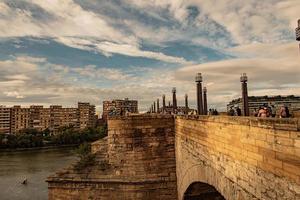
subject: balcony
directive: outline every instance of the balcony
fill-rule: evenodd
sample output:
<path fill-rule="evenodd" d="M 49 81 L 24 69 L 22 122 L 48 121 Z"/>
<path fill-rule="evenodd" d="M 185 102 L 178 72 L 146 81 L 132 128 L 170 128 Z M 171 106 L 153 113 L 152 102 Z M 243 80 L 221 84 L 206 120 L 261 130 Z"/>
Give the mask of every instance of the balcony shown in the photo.
<path fill-rule="evenodd" d="M 296 40 L 300 41 L 300 27 L 299 27 L 297 28 L 296 29 Z"/>

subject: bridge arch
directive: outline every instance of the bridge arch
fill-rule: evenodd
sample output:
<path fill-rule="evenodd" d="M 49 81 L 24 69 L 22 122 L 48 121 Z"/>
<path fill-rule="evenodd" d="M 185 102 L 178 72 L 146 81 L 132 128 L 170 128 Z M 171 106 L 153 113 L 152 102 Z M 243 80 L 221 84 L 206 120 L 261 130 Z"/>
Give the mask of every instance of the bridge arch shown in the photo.
<path fill-rule="evenodd" d="M 200 200 L 198 199 L 205 200 L 225 200 L 225 198 L 212 186 L 208 184 L 201 182 L 193 182 L 193 183 L 189 185 L 189 186 L 185 192 L 183 198 L 183 200 Z"/>
<path fill-rule="evenodd" d="M 200 196 L 204 196 L 207 190 L 214 193 L 218 197 L 223 197 L 215 199 L 218 200 L 225 200 L 224 196 L 225 195 L 221 193 L 226 190 L 226 193 L 231 193 L 234 191 L 227 191 L 235 188 L 230 183 L 222 174 L 212 167 L 201 162 L 196 164 L 196 163 L 192 164 L 189 159 L 189 164 L 185 163 L 178 163 L 179 165 L 183 164 L 185 166 L 190 166 L 186 168 L 178 166 L 180 167 L 178 168 L 185 169 L 181 171 L 177 171 L 178 181 L 178 188 L 179 200 L 193 200 L 193 198 L 187 198 L 189 193 L 196 194 L 198 193 Z M 206 200 L 207 199 L 203 197 L 198 199 Z M 213 198 L 208 198 L 207 200 L 214 200 Z M 228 187 L 224 187 L 225 184 Z"/>

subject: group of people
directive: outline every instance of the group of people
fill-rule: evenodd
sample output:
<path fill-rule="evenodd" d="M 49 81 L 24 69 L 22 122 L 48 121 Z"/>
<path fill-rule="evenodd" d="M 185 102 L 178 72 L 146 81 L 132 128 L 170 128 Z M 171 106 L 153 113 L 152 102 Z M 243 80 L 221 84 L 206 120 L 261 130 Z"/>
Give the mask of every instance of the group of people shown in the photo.
<path fill-rule="evenodd" d="M 260 106 L 258 110 L 256 109 L 254 109 L 254 111 L 252 115 L 256 117 L 263 117 L 261 118 L 270 117 L 274 117 L 278 116 L 281 118 L 286 118 L 290 117 L 290 115 L 289 110 L 287 106 L 281 106 L 278 112 L 277 111 L 274 105 L 269 106 L 267 105 L 262 105 L 264 106 Z M 236 106 L 234 110 L 232 106 L 228 111 L 228 115 L 231 116 L 241 116 L 242 114 L 242 112 L 240 108 Z"/>
<path fill-rule="evenodd" d="M 258 108 L 260 109 L 256 110 L 255 108 L 253 115 L 257 117 L 276 117 L 278 113 L 279 118 L 289 118 L 290 116 L 289 110 L 287 106 L 281 106 L 278 112 L 274 106 L 275 105 L 269 106 L 265 105 Z"/>
<path fill-rule="evenodd" d="M 230 109 L 228 111 L 228 115 L 231 116 L 241 116 L 242 114 L 241 109 L 239 107 L 235 107 L 235 109 L 232 108 L 234 107 L 230 107 Z"/>
<path fill-rule="evenodd" d="M 219 115 L 219 111 L 218 113 L 217 109 L 209 109 L 208 114 L 209 115 Z"/>

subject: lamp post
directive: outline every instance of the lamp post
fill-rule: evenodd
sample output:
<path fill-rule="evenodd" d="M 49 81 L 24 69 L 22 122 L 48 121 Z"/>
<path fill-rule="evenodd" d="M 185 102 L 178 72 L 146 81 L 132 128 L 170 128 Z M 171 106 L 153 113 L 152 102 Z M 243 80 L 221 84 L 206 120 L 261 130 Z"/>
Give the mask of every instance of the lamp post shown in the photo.
<path fill-rule="evenodd" d="M 202 91 L 202 75 L 201 73 L 197 73 L 196 78 L 195 76 L 195 80 L 197 87 L 197 109 L 198 115 L 202 115 L 203 113 L 203 106 Z"/>
<path fill-rule="evenodd" d="M 173 98 L 173 112 L 175 115 L 177 108 L 177 104 L 176 93 L 176 89 L 175 86 L 172 90 Z"/>
<path fill-rule="evenodd" d="M 298 26 L 295 31 L 296 35 L 296 40 L 299 41 L 300 41 L 300 18 L 298 21 Z M 299 51 L 300 49 L 300 43 L 299 45 Z"/>
<path fill-rule="evenodd" d="M 205 86 L 203 89 L 203 111 L 204 113 L 202 114 L 207 115 L 208 114 L 207 101 L 207 89 Z"/>
<path fill-rule="evenodd" d="M 188 94 L 185 94 L 185 114 L 188 114 L 189 109 L 188 104 Z"/>
<path fill-rule="evenodd" d="M 248 97 L 248 91 L 247 84 L 248 78 L 246 74 L 247 73 L 243 73 L 240 78 L 241 85 L 242 89 L 242 98 L 243 114 L 245 116 L 249 116 L 249 112 Z"/>
<path fill-rule="evenodd" d="M 162 98 L 163 103 L 162 101 L 163 105 L 162 112 L 165 113 L 165 109 L 166 105 L 165 102 L 166 104 L 165 99 L 165 95 L 163 93 Z"/>

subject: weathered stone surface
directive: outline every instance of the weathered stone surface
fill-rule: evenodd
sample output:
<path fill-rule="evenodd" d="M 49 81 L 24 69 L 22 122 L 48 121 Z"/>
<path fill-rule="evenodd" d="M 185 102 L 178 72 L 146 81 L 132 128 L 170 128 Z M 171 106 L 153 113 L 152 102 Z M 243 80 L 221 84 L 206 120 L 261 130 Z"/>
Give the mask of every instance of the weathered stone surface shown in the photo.
<path fill-rule="evenodd" d="M 80 171 L 77 171 L 70 167 L 49 178 L 49 199 L 73 200 L 82 199 L 182 199 L 185 192 L 192 183 L 199 182 L 211 185 L 227 200 L 300 200 L 300 132 L 299 119 L 264 119 L 241 117 L 211 116 L 183 116 L 175 117 L 167 115 L 138 115 L 140 116 L 117 117 L 108 121 L 108 137 L 104 140 L 93 143 L 92 151 L 96 154 L 97 161 L 95 165 Z"/>
<path fill-rule="evenodd" d="M 167 199 L 177 199 L 176 180 L 175 152 L 174 145 L 175 139 L 174 130 L 175 128 L 173 116 L 154 116 L 141 116 L 119 117 L 108 120 L 108 135 L 107 139 L 93 143 L 92 148 L 92 152 L 96 153 L 97 159 L 97 164 L 82 171 L 78 172 L 71 168 L 57 175 L 48 178 L 49 188 L 49 199 L 60 199 L 65 200 L 72 199 L 99 199 L 103 200 L 108 199 Z"/>
<path fill-rule="evenodd" d="M 300 162 L 299 151 L 297 145 L 300 139 L 299 134 L 298 120 L 264 119 L 236 117 L 189 116 L 187 117 L 177 117 L 175 122 L 176 128 L 176 162 L 177 170 L 178 198 L 182 200 L 185 190 L 194 182 L 201 182 L 209 184 L 213 186 L 228 200 L 250 199 L 279 200 L 293 200 L 300 199 L 299 189 L 300 179 Z"/>

